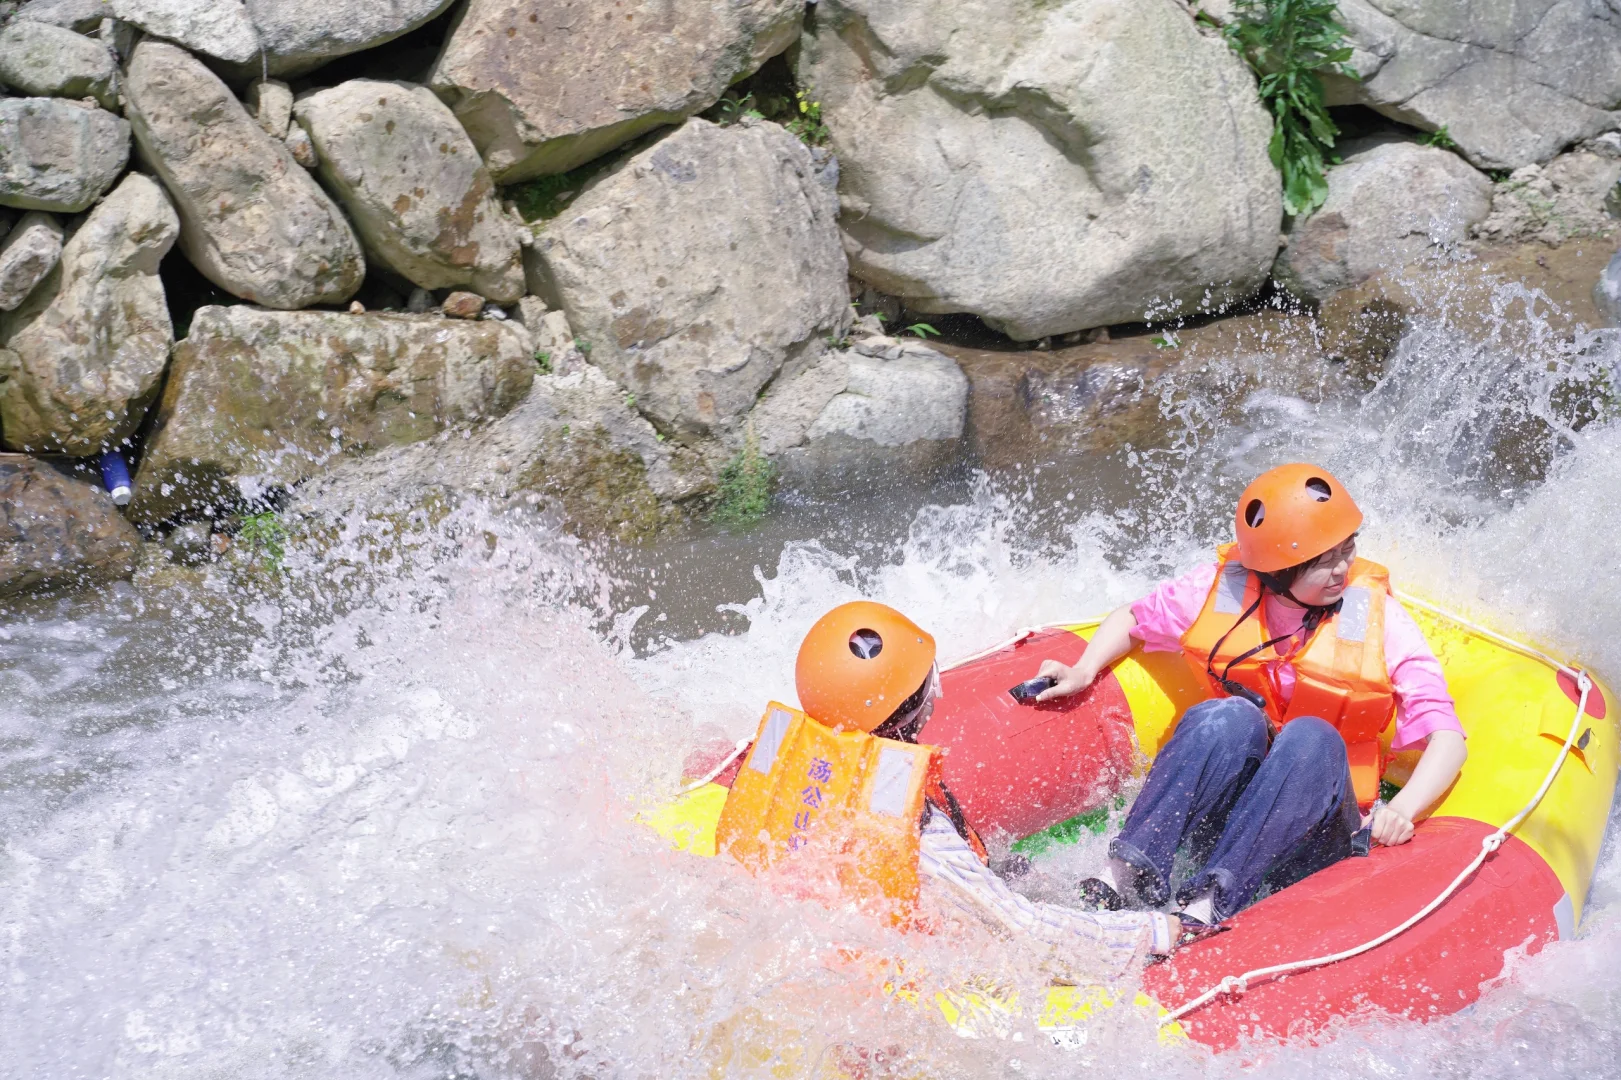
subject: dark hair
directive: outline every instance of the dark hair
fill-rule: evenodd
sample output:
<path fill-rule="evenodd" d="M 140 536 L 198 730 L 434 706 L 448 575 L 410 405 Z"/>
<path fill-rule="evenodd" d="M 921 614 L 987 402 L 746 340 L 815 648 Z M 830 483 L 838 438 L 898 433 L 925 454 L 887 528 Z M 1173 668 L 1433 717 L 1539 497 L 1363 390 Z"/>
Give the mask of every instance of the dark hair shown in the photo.
<path fill-rule="evenodd" d="M 907 742 L 913 741 L 917 734 L 916 730 L 905 730 L 915 726 L 908 724 L 903 729 L 902 722 L 921 706 L 933 680 L 932 668 L 919 687 L 893 710 L 889 717 L 871 733 L 876 736 Z"/>

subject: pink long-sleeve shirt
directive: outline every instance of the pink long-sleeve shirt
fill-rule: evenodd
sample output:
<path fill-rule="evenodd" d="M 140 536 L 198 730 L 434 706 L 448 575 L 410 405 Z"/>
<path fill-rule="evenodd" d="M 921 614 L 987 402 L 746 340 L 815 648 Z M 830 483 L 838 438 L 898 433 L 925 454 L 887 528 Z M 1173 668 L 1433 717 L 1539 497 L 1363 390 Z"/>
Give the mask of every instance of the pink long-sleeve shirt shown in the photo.
<path fill-rule="evenodd" d="M 1464 734 L 1440 664 L 1413 619 L 1392 596 L 1385 601 L 1384 655 L 1397 703 L 1393 751 L 1424 745 L 1429 735 L 1444 729 Z M 1130 632 L 1149 651 L 1181 651 L 1181 638 L 1194 623 L 1214 583 L 1219 564 L 1207 564 L 1161 584 L 1131 607 L 1137 624 Z M 1264 600 L 1266 624 L 1272 635 L 1299 632 L 1304 618 L 1305 610 L 1289 605 L 1269 593 Z M 1291 696 L 1296 677 L 1292 663 L 1273 661 L 1277 684 L 1286 701 Z"/>

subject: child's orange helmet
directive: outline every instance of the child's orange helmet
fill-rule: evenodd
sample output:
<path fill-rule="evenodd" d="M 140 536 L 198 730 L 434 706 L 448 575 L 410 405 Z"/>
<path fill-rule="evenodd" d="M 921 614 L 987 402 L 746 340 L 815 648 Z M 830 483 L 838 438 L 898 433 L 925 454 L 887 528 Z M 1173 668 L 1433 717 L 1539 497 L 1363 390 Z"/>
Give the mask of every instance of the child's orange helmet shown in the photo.
<path fill-rule="evenodd" d="M 1304 563 L 1336 547 L 1359 530 L 1364 516 L 1335 476 L 1315 465 L 1294 462 L 1271 469 L 1252 481 L 1240 497 L 1236 515 L 1237 541 L 1242 564 L 1251 571 L 1273 573 Z"/>
<path fill-rule="evenodd" d="M 811 717 L 825 725 L 870 732 L 884 722 L 928 678 L 936 657 L 936 640 L 895 609 L 875 602 L 855 601 L 834 608 L 815 623 L 801 645 L 796 662 L 796 685 L 801 707 Z"/>

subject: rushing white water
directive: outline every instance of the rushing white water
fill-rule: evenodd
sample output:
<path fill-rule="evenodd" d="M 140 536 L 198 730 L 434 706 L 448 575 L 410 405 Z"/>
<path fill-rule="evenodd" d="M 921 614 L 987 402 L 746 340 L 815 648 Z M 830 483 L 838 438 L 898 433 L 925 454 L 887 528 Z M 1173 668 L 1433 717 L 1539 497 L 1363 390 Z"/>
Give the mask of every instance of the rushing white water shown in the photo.
<path fill-rule="evenodd" d="M 356 515 L 334 541 L 295 550 L 281 578 L 217 568 L 192 578 L 10 609 L 0 640 L 0 1077 L 480 1077 L 828 1076 L 837 1065 L 877 1076 L 1069 1076 L 1100 1069 L 1112 1074 L 1490 1078 L 1621 1075 L 1621 860 L 1605 855 L 1581 936 L 1520 960 L 1470 1013 L 1423 1026 L 1395 1020 L 1355 1026 L 1316 1046 L 1268 1047 L 1226 1056 L 1157 1043 L 1150 1018 L 1125 1008 L 1102 1015 L 1079 1048 L 1059 1049 L 1017 1017 L 1003 1039 L 961 1040 L 929 1012 L 883 993 L 885 979 L 915 980 L 925 991 L 986 974 L 1033 996 L 1044 976 L 1016 947 L 959 924 L 936 936 L 901 935 L 850 911 L 786 897 L 727 863 L 671 853 L 631 815 L 674 789 L 684 753 L 707 736 L 749 734 L 766 699 L 792 696 L 792 654 L 807 625 L 835 602 L 864 595 L 896 604 L 937 634 L 947 657 L 985 646 L 1020 626 L 1102 612 L 1206 553 L 1243 478 L 1286 456 L 1320 459 L 1349 483 L 1369 511 L 1365 547 L 1413 590 L 1544 642 L 1621 682 L 1621 526 L 1613 342 L 1545 338 L 1532 358 L 1501 342 L 1473 344 L 1440 321 L 1417 326 L 1371 392 L 1310 402 L 1263 388 L 1224 402 L 1164 387 L 1170 440 L 1105 463 L 1136 498 L 1099 507 L 1078 468 L 1000 485 L 987 481 L 900 515 L 901 531 L 780 525 L 756 579 L 703 573 L 723 537 L 644 554 L 647 574 L 617 588 L 594 555 L 538 519 L 494 516 L 471 504 L 432 524 Z M 719 604 L 724 632 L 659 639 L 661 615 Z"/>

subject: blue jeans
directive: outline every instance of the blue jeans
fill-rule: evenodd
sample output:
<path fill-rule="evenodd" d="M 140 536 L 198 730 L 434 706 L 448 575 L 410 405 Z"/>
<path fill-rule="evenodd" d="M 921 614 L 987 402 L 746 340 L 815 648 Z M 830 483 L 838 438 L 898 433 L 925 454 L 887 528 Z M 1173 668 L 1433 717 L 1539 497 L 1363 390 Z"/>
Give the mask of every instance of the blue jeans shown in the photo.
<path fill-rule="evenodd" d="M 1237 697 L 1208 700 L 1190 708 L 1155 762 L 1119 836 L 1111 844 L 1110 855 L 1142 871 L 1141 894 L 1156 907 L 1170 898 L 1173 858 L 1185 843 L 1199 869 L 1176 893 L 1182 904 L 1215 886 L 1214 917 L 1225 920 L 1250 903 L 1263 884 L 1279 889 L 1348 856 L 1360 821 L 1343 740 L 1329 722 L 1306 716 L 1286 724 L 1268 746 L 1269 724 L 1261 709 Z"/>

